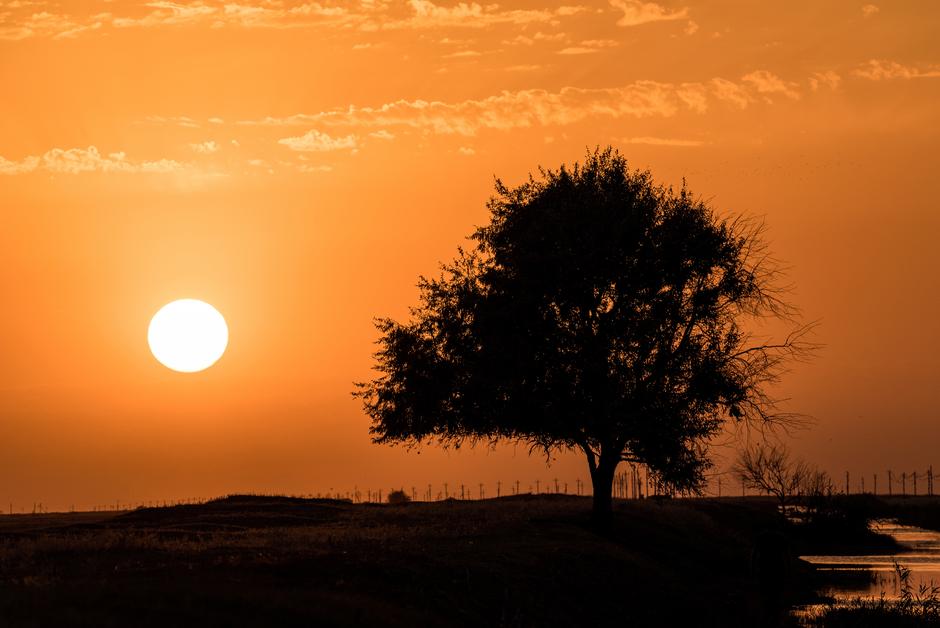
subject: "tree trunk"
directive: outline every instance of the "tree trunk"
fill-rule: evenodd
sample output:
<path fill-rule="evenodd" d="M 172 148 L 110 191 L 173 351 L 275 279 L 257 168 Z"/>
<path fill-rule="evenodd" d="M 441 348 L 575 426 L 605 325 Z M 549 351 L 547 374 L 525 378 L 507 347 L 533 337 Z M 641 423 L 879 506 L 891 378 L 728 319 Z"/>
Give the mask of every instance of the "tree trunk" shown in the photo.
<path fill-rule="evenodd" d="M 591 470 L 591 474 L 593 493 L 593 503 L 592 518 L 597 522 L 604 523 L 609 522 L 612 517 L 612 486 L 618 460 L 613 461 L 601 456 L 596 467 Z"/>

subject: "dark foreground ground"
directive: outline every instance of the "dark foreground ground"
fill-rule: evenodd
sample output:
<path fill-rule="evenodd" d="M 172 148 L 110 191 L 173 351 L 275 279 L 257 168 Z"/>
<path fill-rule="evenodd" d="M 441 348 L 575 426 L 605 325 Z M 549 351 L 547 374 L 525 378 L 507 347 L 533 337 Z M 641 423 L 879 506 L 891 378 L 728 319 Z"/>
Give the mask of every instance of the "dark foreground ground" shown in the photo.
<path fill-rule="evenodd" d="M 815 582 L 810 567 L 796 560 L 780 599 L 768 601 L 750 567 L 755 538 L 784 525 L 772 501 L 764 499 L 641 500 L 618 503 L 612 527 L 601 532 L 590 524 L 588 498 L 542 495 L 469 502 L 456 501 L 394 505 L 354 505 L 343 502 L 272 497 L 235 496 L 200 505 L 145 509 L 122 513 L 0 516 L 0 626 L 416 626 L 670 626 L 723 627 L 768 625 L 769 606 L 809 599 Z M 794 538 L 794 554 L 800 553 L 807 540 Z"/>

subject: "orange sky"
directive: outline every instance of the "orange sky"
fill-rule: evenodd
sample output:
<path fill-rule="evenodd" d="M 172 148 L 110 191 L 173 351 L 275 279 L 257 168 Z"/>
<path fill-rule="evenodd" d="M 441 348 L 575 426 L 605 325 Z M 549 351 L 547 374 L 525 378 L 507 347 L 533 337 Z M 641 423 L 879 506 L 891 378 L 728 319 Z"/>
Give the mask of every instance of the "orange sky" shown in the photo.
<path fill-rule="evenodd" d="M 940 374 L 938 170 L 940 166 L 940 4 L 929 2 L 644 2 L 617 0 L 549 5 L 400 1 L 66 2 L 0 0 L 0 505 L 29 508 L 40 501 L 52 508 L 254 491 L 313 492 L 340 489 L 488 483 L 587 478 L 581 457 L 562 457 L 550 468 L 509 445 L 494 452 L 413 452 L 372 445 L 350 382 L 370 377 L 374 315 L 403 316 L 416 299 L 416 276 L 434 271 L 485 217 L 494 174 L 516 184 L 528 171 L 581 158 L 586 147 L 611 143 L 662 182 L 688 184 L 720 209 L 766 216 L 774 251 L 790 264 L 796 302 L 810 319 L 822 319 L 817 339 L 827 345 L 813 365 L 797 367 L 781 388 L 794 409 L 816 416 L 817 426 L 796 436 L 795 450 L 835 472 L 914 471 L 939 462 L 940 414 L 934 391 Z M 207 300 L 222 312 L 230 325 L 230 348 L 219 363 L 199 375 L 172 373 L 152 359 L 145 340 L 149 319 L 163 303 L 185 296 Z"/>

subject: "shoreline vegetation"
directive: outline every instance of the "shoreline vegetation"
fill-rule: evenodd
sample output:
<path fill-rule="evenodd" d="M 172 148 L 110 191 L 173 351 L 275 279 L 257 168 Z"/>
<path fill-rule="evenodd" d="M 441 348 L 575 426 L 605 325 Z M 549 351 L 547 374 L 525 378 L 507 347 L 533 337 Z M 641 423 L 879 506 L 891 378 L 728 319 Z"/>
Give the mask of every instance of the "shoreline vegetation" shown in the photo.
<path fill-rule="evenodd" d="M 590 518 L 590 498 L 559 495 L 522 495 L 475 501 L 386 504 L 354 504 L 341 500 L 235 495 L 198 504 L 115 512 L 0 516 L 0 626 L 84 625 L 89 626 L 225 625 L 412 626 L 601 626 L 628 623 L 632 626 L 738 626 L 789 625 L 789 607 L 821 601 L 815 594 L 823 575 L 796 558 L 841 539 L 839 550 L 896 552 L 892 539 L 859 529 L 856 521 L 897 512 L 899 517 L 940 513 L 940 498 L 833 498 L 847 515 L 819 528 L 793 525 L 780 516 L 774 499 L 757 497 L 617 500 L 611 525 L 599 530 Z M 782 572 L 769 574 L 758 549 L 765 538 L 782 538 L 789 559 Z M 848 626 L 843 608 L 811 626 Z"/>

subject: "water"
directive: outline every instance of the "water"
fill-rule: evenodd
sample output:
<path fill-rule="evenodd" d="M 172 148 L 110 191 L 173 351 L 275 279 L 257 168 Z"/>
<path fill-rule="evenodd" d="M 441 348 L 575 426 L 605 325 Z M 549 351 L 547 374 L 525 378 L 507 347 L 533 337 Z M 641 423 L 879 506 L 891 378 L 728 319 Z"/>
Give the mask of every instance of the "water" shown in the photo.
<path fill-rule="evenodd" d="M 816 565 L 817 569 L 838 572 L 837 583 L 828 586 L 820 592 L 837 600 L 847 600 L 859 597 L 879 598 L 883 594 L 889 599 L 900 597 L 900 583 L 895 567 L 895 562 L 911 570 L 910 583 L 916 592 L 922 583 L 928 586 L 940 586 L 940 533 L 916 527 L 901 525 L 889 520 L 878 520 L 871 523 L 872 530 L 892 536 L 905 551 L 887 555 L 840 556 L 835 555 L 801 556 L 803 560 Z"/>

